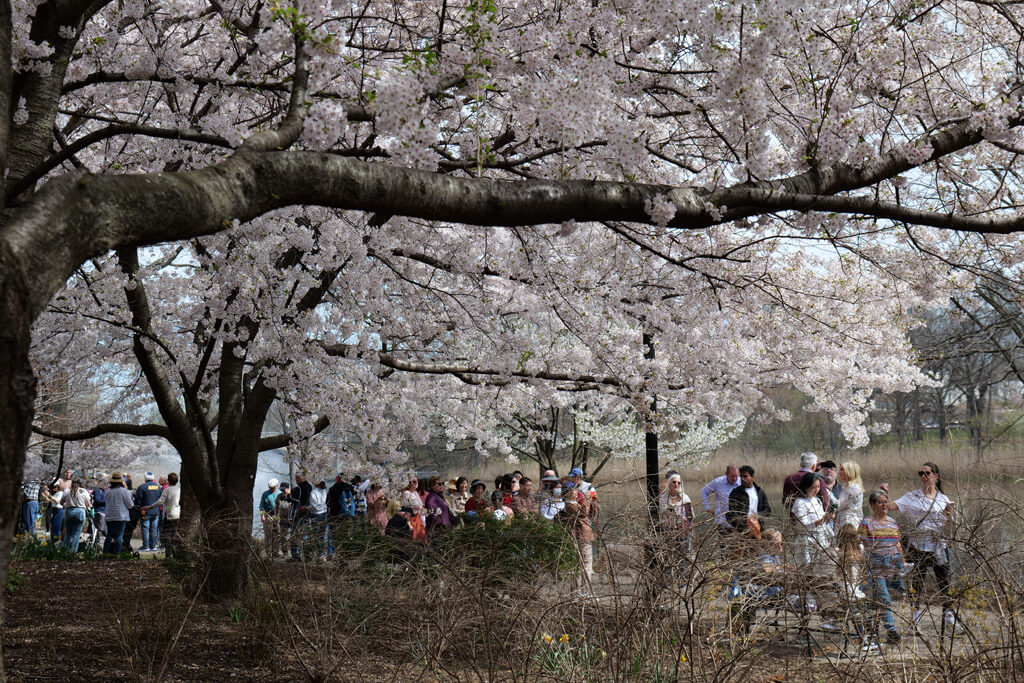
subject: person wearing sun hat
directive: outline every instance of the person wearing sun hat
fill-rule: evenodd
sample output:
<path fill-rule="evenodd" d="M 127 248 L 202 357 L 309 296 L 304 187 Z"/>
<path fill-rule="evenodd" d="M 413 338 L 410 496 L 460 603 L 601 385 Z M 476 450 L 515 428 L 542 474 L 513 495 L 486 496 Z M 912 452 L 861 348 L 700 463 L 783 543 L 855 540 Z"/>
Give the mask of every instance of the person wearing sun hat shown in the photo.
<path fill-rule="evenodd" d="M 465 510 L 467 514 L 473 515 L 491 511 L 490 503 L 486 495 L 486 484 L 482 481 L 478 479 L 473 481 L 469 488 L 469 492 L 472 497 L 465 503 Z"/>
<path fill-rule="evenodd" d="M 596 490 L 591 483 L 584 480 L 584 473 L 582 469 L 578 467 L 573 467 L 569 472 L 567 476 L 567 481 L 563 488 L 571 484 L 578 494 L 577 497 L 593 527 L 597 527 L 599 515 L 599 507 Z"/>
<path fill-rule="evenodd" d="M 565 508 L 561 498 L 562 492 L 562 486 L 561 481 L 554 471 L 549 469 L 545 471 L 541 479 L 543 487 L 540 498 L 539 510 L 541 515 L 550 520 L 554 520 L 559 512 Z"/>
<path fill-rule="evenodd" d="M 446 484 L 448 501 L 451 512 L 457 515 L 465 513 L 465 506 L 471 496 L 469 492 L 469 482 L 466 477 L 451 478 Z"/>

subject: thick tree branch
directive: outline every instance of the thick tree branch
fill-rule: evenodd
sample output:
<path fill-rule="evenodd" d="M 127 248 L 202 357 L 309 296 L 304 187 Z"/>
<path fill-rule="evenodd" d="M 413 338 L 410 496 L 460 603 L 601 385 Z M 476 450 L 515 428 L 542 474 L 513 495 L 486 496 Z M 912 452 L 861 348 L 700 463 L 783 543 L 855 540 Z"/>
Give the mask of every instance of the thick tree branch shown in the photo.
<path fill-rule="evenodd" d="M 815 168 L 805 173 L 785 179 L 752 183 L 748 186 L 754 188 L 780 190 L 797 195 L 829 195 L 871 186 L 887 179 L 894 178 L 905 172 L 978 144 L 984 140 L 981 128 L 977 122 L 967 119 L 919 141 L 917 146 L 924 149 L 931 148 L 931 154 L 922 161 L 902 151 L 892 151 L 882 155 L 874 162 L 858 167 L 840 163 Z M 1024 118 L 1019 116 L 1007 121 L 1010 128 L 1021 126 Z"/>
<path fill-rule="evenodd" d="M 775 183 L 737 186 L 712 193 L 702 189 L 612 182 L 535 180 L 517 181 L 464 178 L 305 151 L 252 152 L 242 149 L 221 163 L 200 170 L 175 173 L 127 175 L 70 174 L 50 182 L 29 204 L 21 208 L 4 232 L 13 252 L 39 274 L 32 304 L 36 315 L 79 263 L 108 249 L 190 238 L 219 231 L 232 221 L 244 222 L 277 208 L 304 204 L 489 226 L 511 226 L 568 221 L 621 221 L 651 223 L 644 203 L 665 196 L 677 207 L 672 227 L 695 230 L 740 217 L 780 211 L 834 211 L 964 230 L 1010 232 L 1024 228 L 1020 219 L 964 217 L 890 205 L 861 197 L 827 197 L 828 192 L 841 192 L 892 177 L 916 165 L 895 152 L 862 169 L 837 165 Z M 981 135 L 963 123 L 930 138 L 934 159 L 979 141 Z M 724 216 L 709 212 L 706 204 L 729 207 Z"/>
<path fill-rule="evenodd" d="M 304 40 L 299 34 L 294 37 L 294 69 L 289 104 L 285 118 L 276 130 L 257 133 L 243 143 L 241 148 L 250 151 L 268 151 L 288 148 L 298 139 L 302 132 L 305 115 L 309 105 L 307 101 L 308 77 L 308 57 L 305 50 Z"/>
<path fill-rule="evenodd" d="M 169 428 L 169 439 L 193 472 L 210 472 L 201 454 L 212 449 L 212 437 L 205 425 L 200 425 L 205 441 L 204 447 L 197 442 L 188 416 L 179 404 L 175 390 L 171 381 L 153 349 L 147 346 L 140 335 L 136 334 L 133 340 L 133 351 L 146 378 L 153 396 L 162 416 Z M 132 324 L 139 329 L 150 331 L 152 316 L 145 290 L 138 277 L 139 267 L 137 250 L 133 248 L 118 249 L 118 258 L 122 269 L 132 280 L 132 286 L 125 287 L 125 296 L 132 315 Z M 195 487 L 210 487 L 216 480 L 192 482 Z M 197 418 L 201 423 L 204 416 L 198 414 Z"/>
<path fill-rule="evenodd" d="M 196 131 L 164 129 L 156 127 L 121 124 L 107 126 L 85 135 L 62 147 L 60 151 L 46 160 L 12 185 L 7 198 L 8 202 L 32 186 L 45 175 L 65 162 L 74 158 L 79 152 L 98 142 L 121 135 L 139 135 L 162 139 L 172 139 L 211 145 L 231 149 L 230 143 L 225 138 Z"/>
<path fill-rule="evenodd" d="M 151 424 L 140 425 L 134 424 L 110 423 L 100 423 L 88 429 L 72 432 L 58 432 L 36 425 L 31 426 L 33 433 L 49 438 L 58 439 L 65 441 L 78 441 L 90 439 L 109 434 L 119 434 L 143 437 L 152 436 L 161 437 L 167 439 L 170 435 L 170 430 L 165 425 Z"/>
<path fill-rule="evenodd" d="M 805 195 L 742 187 L 737 187 L 719 191 L 708 195 L 708 201 L 718 206 L 728 207 L 721 217 L 725 220 L 732 220 L 775 211 L 795 211 L 799 212 L 818 211 L 870 217 L 904 223 L 977 233 L 1005 234 L 1024 230 L 1024 215 L 1000 216 L 967 216 L 937 211 L 929 211 L 878 200 L 865 196 L 835 195 Z"/>
<path fill-rule="evenodd" d="M 259 442 L 259 451 L 263 452 L 287 446 L 295 441 L 292 435 L 285 433 L 261 438 Z M 313 434 L 318 434 L 325 430 L 330 424 L 329 418 L 325 416 L 320 416 L 314 424 L 314 429 Z"/>

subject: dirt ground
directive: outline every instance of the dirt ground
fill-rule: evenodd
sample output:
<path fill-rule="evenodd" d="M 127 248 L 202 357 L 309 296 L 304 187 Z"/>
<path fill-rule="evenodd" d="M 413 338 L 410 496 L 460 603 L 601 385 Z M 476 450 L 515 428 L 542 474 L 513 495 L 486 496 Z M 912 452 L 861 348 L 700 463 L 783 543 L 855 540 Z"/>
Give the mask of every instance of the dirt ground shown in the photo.
<path fill-rule="evenodd" d="M 347 637 L 351 624 L 334 624 L 328 627 L 339 637 L 319 644 L 333 653 L 330 674 L 318 676 L 315 661 L 307 671 L 289 641 L 294 639 L 284 618 L 276 629 L 274 615 L 280 602 L 270 604 L 269 612 L 256 619 L 244 606 L 194 600 L 169 573 L 166 562 L 147 559 L 64 562 L 17 562 L 12 567 L 18 586 L 8 594 L 2 639 L 9 681 L 157 680 L 166 681 L 344 681 L 565 680 L 535 673 L 514 673 L 501 664 L 487 674 L 465 661 L 446 661 L 442 673 L 421 653 L 403 645 L 404 632 L 386 630 L 392 641 L 381 640 L 381 632 Z M 837 659 L 839 636 L 814 628 L 815 656 L 808 662 L 806 646 L 795 642 L 777 643 L 727 677 L 732 680 L 932 680 L 935 672 L 920 665 L 933 659 L 938 638 L 929 624 L 927 640 L 907 635 L 902 646 L 883 650 L 882 656 L 845 662 Z M 285 591 L 297 591 L 315 603 L 331 597 L 318 594 L 326 567 L 277 562 L 263 568 Z M 617 589 L 603 579 L 594 584 L 599 595 L 588 603 L 591 609 L 613 613 Z M 305 656 L 315 660 L 318 652 L 307 648 Z M 644 680 L 626 674 L 623 680 Z M 905 612 L 910 608 L 902 604 L 896 611 Z M 295 599 L 282 594 L 285 604 Z"/>
<path fill-rule="evenodd" d="M 160 668 L 168 643 L 172 642 L 188 606 L 162 562 L 142 559 L 138 561 L 52 562 L 21 562 L 11 568 L 26 578 L 17 589 L 7 595 L 3 644 L 7 674 L 12 683 L 27 681 L 148 680 Z M 242 618 L 228 606 L 197 601 L 188 613 L 183 630 L 167 660 L 163 681 L 292 681 L 308 679 L 297 660 L 286 652 L 259 653 L 262 663 L 254 664 L 259 648 Z M 405 677 L 402 667 L 368 652 L 350 672 L 338 672 L 339 680 L 390 681 Z M 286 573 L 294 569 L 282 564 L 274 570 Z M 178 616 L 170 620 L 164 614 L 171 610 Z"/>

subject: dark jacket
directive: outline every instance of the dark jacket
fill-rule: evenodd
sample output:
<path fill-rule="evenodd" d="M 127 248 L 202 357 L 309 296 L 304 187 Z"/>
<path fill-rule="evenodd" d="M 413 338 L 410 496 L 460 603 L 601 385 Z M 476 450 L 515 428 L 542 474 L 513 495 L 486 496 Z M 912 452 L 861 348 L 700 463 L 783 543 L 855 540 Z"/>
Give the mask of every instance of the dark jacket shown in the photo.
<path fill-rule="evenodd" d="M 106 506 L 106 491 L 102 488 L 98 487 L 92 491 L 93 505 L 93 509 L 95 513 L 101 513 L 105 514 Z"/>
<path fill-rule="evenodd" d="M 161 486 L 154 481 L 150 480 L 136 488 L 134 496 L 134 500 L 136 507 L 150 507 L 159 499 L 162 492 Z M 159 516 L 159 510 L 154 507 L 146 512 L 146 518 L 153 518 Z"/>
<path fill-rule="evenodd" d="M 409 522 L 400 513 L 396 513 L 388 522 L 385 529 L 385 535 L 395 540 L 388 553 L 390 562 L 401 562 L 410 560 L 415 552 L 416 546 L 412 539 L 412 529 Z M 418 544 L 421 549 L 422 544 Z"/>
<path fill-rule="evenodd" d="M 385 535 L 401 539 L 412 540 L 412 530 L 408 520 L 400 514 L 397 513 L 389 519 L 385 529 Z"/>
<path fill-rule="evenodd" d="M 309 507 L 310 496 L 312 489 L 312 484 L 307 480 L 290 488 L 289 500 L 298 507 Z"/>
<path fill-rule="evenodd" d="M 732 489 L 729 498 L 729 505 L 726 518 L 730 525 L 738 531 L 746 531 L 746 521 L 749 509 L 749 499 L 744 487 L 740 485 Z M 758 497 L 757 515 L 762 520 L 771 514 L 771 510 L 767 495 L 755 482 L 754 487 Z"/>
<path fill-rule="evenodd" d="M 333 517 L 344 515 L 352 516 L 354 514 L 353 503 L 353 494 L 354 490 L 351 484 L 345 481 L 338 481 L 331 486 L 328 490 L 326 502 L 327 506 L 328 514 Z"/>

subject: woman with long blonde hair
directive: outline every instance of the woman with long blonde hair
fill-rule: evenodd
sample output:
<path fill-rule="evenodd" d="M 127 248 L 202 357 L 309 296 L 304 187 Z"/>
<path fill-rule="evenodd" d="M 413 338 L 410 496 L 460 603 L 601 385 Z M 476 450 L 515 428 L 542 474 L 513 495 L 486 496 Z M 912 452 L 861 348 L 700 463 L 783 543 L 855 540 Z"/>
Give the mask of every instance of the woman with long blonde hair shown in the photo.
<path fill-rule="evenodd" d="M 836 528 L 841 529 L 846 525 L 852 525 L 857 528 L 863 518 L 863 499 L 864 493 L 860 467 L 855 461 L 844 461 L 840 466 L 838 475 L 843 487 L 839 497 Z"/>

